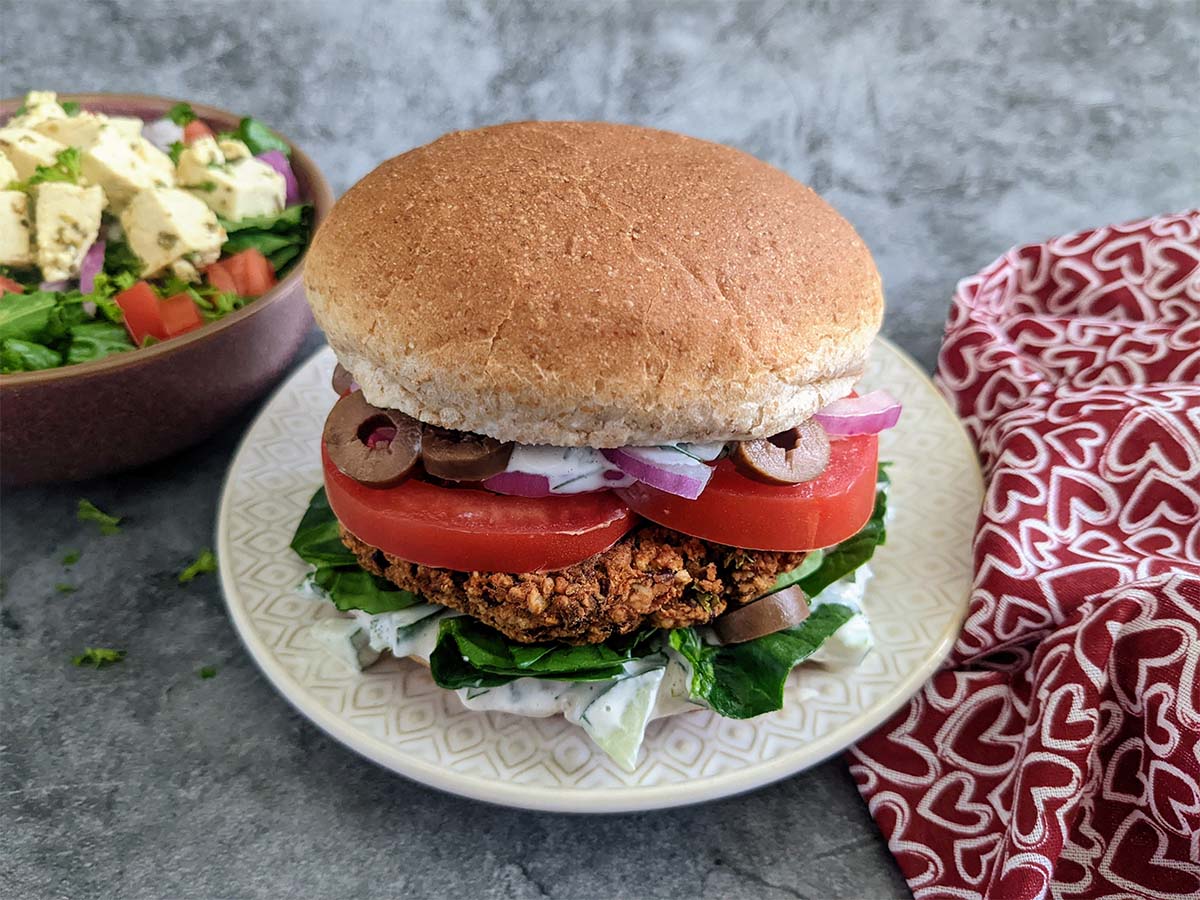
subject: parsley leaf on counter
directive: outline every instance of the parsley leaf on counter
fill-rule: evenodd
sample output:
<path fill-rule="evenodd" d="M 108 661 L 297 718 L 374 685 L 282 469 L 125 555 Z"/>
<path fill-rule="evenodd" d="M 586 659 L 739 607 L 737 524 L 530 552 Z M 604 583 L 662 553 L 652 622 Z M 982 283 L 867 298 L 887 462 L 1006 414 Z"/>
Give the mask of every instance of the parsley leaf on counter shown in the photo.
<path fill-rule="evenodd" d="M 101 535 L 111 535 L 119 532 L 119 524 L 123 517 L 109 515 L 98 508 L 89 500 L 81 498 L 78 502 L 77 513 L 77 520 L 81 522 L 94 522 L 98 524 Z"/>
<path fill-rule="evenodd" d="M 198 671 L 198 676 L 202 679 L 211 679 L 217 674 L 217 670 L 215 666 L 203 666 Z"/>
<path fill-rule="evenodd" d="M 126 656 L 126 650 L 106 648 L 85 648 L 84 652 L 70 659 L 73 664 L 80 667 L 87 666 L 100 669 L 123 661 Z"/>
<path fill-rule="evenodd" d="M 199 555 L 196 560 L 186 567 L 178 576 L 178 583 L 183 584 L 189 583 L 201 574 L 213 572 L 217 569 L 217 560 L 212 550 L 206 548 Z"/>
<path fill-rule="evenodd" d="M 181 127 L 185 126 L 198 118 L 191 105 L 185 102 L 180 102 L 169 108 L 165 114 L 165 117 L 175 124 Z"/>
<path fill-rule="evenodd" d="M 56 591 L 60 593 L 67 594 L 75 592 L 78 588 L 76 586 L 66 583 L 57 583 L 55 586 Z"/>
<path fill-rule="evenodd" d="M 65 553 L 62 559 L 62 565 L 66 567 L 72 566 L 79 561 L 82 552 L 76 549 L 72 549 Z"/>

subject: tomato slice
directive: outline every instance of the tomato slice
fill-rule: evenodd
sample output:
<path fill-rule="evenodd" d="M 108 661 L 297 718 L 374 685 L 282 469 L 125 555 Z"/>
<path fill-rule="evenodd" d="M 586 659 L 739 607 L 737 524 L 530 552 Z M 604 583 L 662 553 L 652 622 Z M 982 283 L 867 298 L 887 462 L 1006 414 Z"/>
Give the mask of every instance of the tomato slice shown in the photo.
<path fill-rule="evenodd" d="M 13 293 L 20 294 L 24 293 L 24 286 L 17 282 L 4 276 L 0 276 L 0 295 L 7 293 Z"/>
<path fill-rule="evenodd" d="M 201 326 L 203 321 L 192 297 L 185 293 L 181 293 L 159 301 L 159 314 L 163 324 L 163 329 L 169 337 L 175 337 L 181 335 Z"/>
<path fill-rule="evenodd" d="M 122 310 L 126 327 L 134 343 L 140 347 L 148 335 L 160 340 L 166 340 L 169 336 L 162 319 L 158 296 L 149 282 L 141 281 L 115 296 L 115 301 Z"/>
<path fill-rule="evenodd" d="M 830 464 L 816 480 L 792 486 L 770 485 L 742 476 L 728 459 L 721 461 L 700 497 L 692 501 L 638 483 L 617 491 L 633 510 L 645 518 L 678 531 L 713 542 L 740 548 L 779 551 L 803 551 L 829 547 L 855 534 L 867 523 L 873 508 L 877 474 L 878 440 L 875 434 L 832 440 Z"/>
<path fill-rule="evenodd" d="M 543 498 L 504 496 L 473 488 L 447 488 L 413 477 L 392 488 L 367 488 L 337 470 L 322 446 L 325 485 L 330 505 L 337 518 L 359 539 L 388 553 L 419 564 L 456 570 L 517 573 L 560 569 L 582 561 L 612 546 L 636 525 L 637 517 L 610 491 Z"/>
<path fill-rule="evenodd" d="M 184 142 L 188 144 L 202 137 L 215 137 L 214 132 L 206 123 L 199 119 L 195 119 L 184 126 L 183 132 Z"/>

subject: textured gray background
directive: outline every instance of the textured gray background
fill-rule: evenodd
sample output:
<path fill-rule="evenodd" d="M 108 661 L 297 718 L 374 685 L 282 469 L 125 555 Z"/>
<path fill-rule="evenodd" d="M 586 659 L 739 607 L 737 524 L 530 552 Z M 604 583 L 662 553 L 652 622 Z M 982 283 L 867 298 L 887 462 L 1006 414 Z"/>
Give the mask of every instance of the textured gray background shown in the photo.
<path fill-rule="evenodd" d="M 188 2 L 0 0 L 0 97 L 34 88 L 143 91 L 188 97 L 263 117 L 309 149 L 340 192 L 383 158 L 452 129 L 516 118 L 604 118 L 656 125 L 738 145 L 814 185 L 858 226 L 879 261 L 890 299 L 886 331 L 931 368 L 953 284 L 1017 242 L 1197 203 L 1200 144 L 1196 110 L 1200 9 L 1196 2 L 892 2 L 556 4 L 341 2 Z M 905 886 L 839 760 L 750 796 L 672 813 L 585 819 L 505 811 L 437 794 L 364 763 L 299 718 L 261 678 L 237 642 L 211 576 L 180 589 L 173 576 L 211 538 L 216 492 L 244 419 L 204 446 L 146 470 L 88 484 L 4 492 L 0 516 L 2 582 L 0 897 L 548 897 L 881 898 L 907 895 Z M 82 495 L 129 518 L 123 534 L 102 539 L 73 520 L 74 500 Z M 102 672 L 74 669 L 66 659 L 87 643 L 127 647 L 127 663 Z M 57 561 L 72 546 L 84 549 L 81 562 L 67 574 Z M 220 667 L 213 681 L 196 678 L 204 663 Z M 74 595 L 55 592 L 59 580 L 79 585 Z"/>

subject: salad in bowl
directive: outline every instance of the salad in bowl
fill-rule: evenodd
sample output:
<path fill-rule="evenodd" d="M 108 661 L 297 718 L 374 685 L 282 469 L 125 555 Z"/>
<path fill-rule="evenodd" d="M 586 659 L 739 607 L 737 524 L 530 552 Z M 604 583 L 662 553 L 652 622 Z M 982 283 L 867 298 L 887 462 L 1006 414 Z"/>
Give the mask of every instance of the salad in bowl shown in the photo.
<path fill-rule="evenodd" d="M 244 117 L 228 130 L 215 129 L 186 103 L 177 103 L 152 120 L 91 110 L 46 91 L 31 91 L 7 122 L 0 123 L 0 376 L 74 365 L 175 339 L 235 312 L 270 290 L 300 259 L 310 239 L 314 217 L 292 166 L 290 145 L 257 119 Z"/>

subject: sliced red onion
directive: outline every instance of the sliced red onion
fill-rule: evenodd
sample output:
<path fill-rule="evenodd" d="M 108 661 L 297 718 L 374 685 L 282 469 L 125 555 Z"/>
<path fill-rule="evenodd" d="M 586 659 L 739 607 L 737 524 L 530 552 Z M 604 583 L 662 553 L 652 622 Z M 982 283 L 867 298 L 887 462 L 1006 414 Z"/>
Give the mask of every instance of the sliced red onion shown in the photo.
<path fill-rule="evenodd" d="M 102 271 L 105 257 L 106 243 L 103 238 L 94 242 L 85 254 L 80 267 L 80 292 L 88 294 L 94 290 L 94 277 Z"/>
<path fill-rule="evenodd" d="M 846 436 L 876 434 L 897 425 L 901 412 L 901 404 L 886 391 L 878 390 L 859 397 L 848 397 L 835 401 L 816 413 L 814 417 L 829 435 Z"/>
<path fill-rule="evenodd" d="M 600 451 L 607 459 L 628 475 L 654 488 L 688 499 L 696 499 L 702 492 L 713 472 L 711 467 L 691 459 L 679 452 L 678 457 L 688 462 L 662 464 L 660 456 L 650 451 L 661 451 L 661 448 L 646 448 L 628 447 L 616 449 L 607 449 Z"/>
<path fill-rule="evenodd" d="M 145 124 L 142 128 L 142 135 L 160 150 L 167 153 L 174 142 L 183 142 L 183 128 L 166 118 L 161 118 Z"/>
<path fill-rule="evenodd" d="M 59 292 L 67 290 L 70 284 L 70 280 L 60 280 L 58 281 L 44 281 L 39 284 L 39 291 Z"/>
<path fill-rule="evenodd" d="M 269 165 L 285 178 L 286 188 L 286 195 L 285 202 L 290 205 L 299 201 L 300 197 L 298 182 L 287 157 L 280 150 L 270 150 L 259 154 L 256 158 Z"/>
<path fill-rule="evenodd" d="M 502 494 L 525 497 L 545 497 L 551 494 L 549 479 L 544 475 L 523 472 L 505 471 L 484 480 L 483 486 L 489 490 Z"/>
<path fill-rule="evenodd" d="M 385 426 L 381 426 L 374 429 L 368 437 L 366 443 L 367 447 L 373 449 L 381 445 L 385 446 L 390 444 L 395 438 L 397 431 L 396 427 Z"/>

